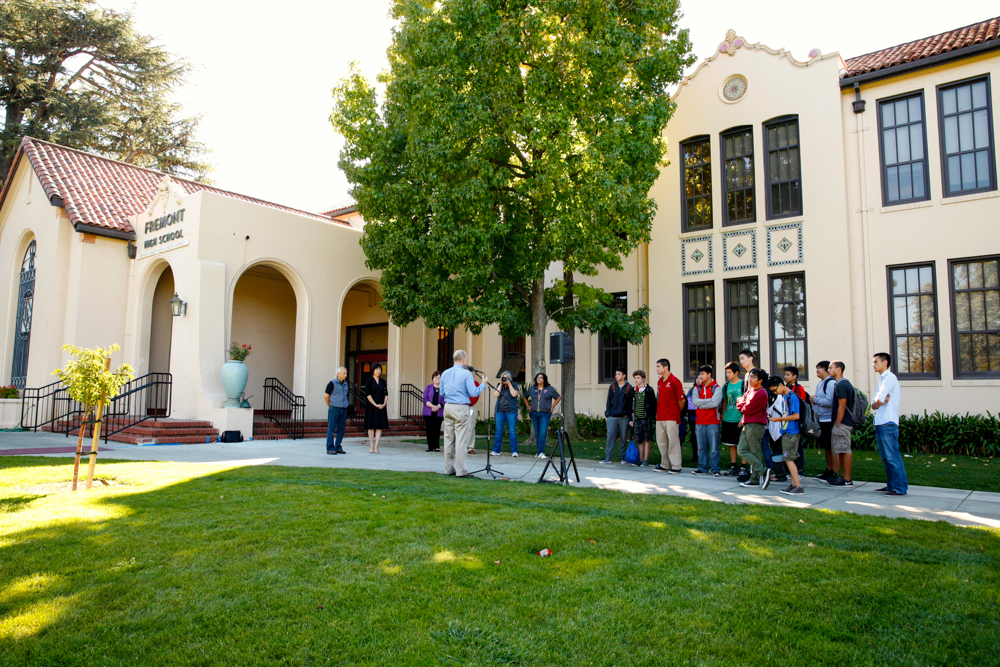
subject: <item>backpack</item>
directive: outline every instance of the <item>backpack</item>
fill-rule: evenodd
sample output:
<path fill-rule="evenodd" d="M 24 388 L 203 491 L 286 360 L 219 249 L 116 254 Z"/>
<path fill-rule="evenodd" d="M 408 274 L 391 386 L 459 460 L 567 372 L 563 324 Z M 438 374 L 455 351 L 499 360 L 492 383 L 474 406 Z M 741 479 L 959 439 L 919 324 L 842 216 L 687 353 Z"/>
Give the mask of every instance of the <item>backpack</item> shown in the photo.
<path fill-rule="evenodd" d="M 855 425 L 860 425 L 865 422 L 870 412 L 870 402 L 866 394 L 855 386 L 854 401 L 850 407 L 852 419 Z"/>
<path fill-rule="evenodd" d="M 819 439 L 821 434 L 821 429 L 812 406 L 808 403 L 800 399 L 799 422 L 799 431 L 802 437 L 813 439 Z"/>
<path fill-rule="evenodd" d="M 629 444 L 626 451 L 625 457 L 625 461 L 630 464 L 634 465 L 640 462 L 639 452 L 633 440 L 630 440 Z"/>

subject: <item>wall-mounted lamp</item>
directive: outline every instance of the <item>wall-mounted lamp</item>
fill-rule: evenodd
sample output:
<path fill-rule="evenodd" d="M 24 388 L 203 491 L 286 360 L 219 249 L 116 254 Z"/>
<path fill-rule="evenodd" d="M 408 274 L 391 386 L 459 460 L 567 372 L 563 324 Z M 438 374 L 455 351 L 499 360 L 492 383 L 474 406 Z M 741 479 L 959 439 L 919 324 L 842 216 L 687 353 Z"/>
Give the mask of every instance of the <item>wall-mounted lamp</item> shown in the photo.
<path fill-rule="evenodd" d="M 170 302 L 173 317 L 181 316 L 183 313 L 186 317 L 187 303 L 181 300 L 176 293 Z"/>
<path fill-rule="evenodd" d="M 137 247 L 132 240 L 129 240 L 127 246 L 127 255 L 129 259 L 136 259 L 137 253 Z"/>

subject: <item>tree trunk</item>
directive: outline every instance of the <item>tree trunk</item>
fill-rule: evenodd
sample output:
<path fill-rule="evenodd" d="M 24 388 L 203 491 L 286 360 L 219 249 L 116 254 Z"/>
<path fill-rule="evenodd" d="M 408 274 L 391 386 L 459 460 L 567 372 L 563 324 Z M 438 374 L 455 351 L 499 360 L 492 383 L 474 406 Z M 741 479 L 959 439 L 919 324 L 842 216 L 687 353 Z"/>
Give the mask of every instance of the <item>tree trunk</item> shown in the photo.
<path fill-rule="evenodd" d="M 574 351 L 573 361 L 564 362 L 562 366 L 562 401 L 563 427 L 567 432 L 572 441 L 579 439 L 576 420 L 575 399 L 575 328 L 569 326 L 569 330 L 563 329 L 573 343 Z M 573 306 L 573 271 L 564 271 L 564 279 L 566 286 L 566 292 L 563 298 L 563 306 L 568 312 Z"/>
<path fill-rule="evenodd" d="M 546 329 L 548 318 L 544 302 L 544 287 L 543 278 L 532 282 L 532 289 L 530 297 L 530 306 L 532 322 L 531 369 L 531 376 L 526 378 L 525 385 L 529 387 L 535 384 L 534 378 L 539 373 L 546 373 L 545 364 L 545 347 Z M 534 444 L 536 440 L 536 434 L 532 424 L 529 444 Z"/>

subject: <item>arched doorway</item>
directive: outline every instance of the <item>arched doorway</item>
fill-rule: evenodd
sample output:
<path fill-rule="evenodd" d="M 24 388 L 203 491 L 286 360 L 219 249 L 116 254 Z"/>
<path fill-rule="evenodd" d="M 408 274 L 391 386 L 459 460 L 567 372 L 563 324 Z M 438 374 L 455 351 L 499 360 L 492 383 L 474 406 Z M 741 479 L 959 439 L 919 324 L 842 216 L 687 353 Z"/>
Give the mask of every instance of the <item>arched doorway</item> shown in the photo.
<path fill-rule="evenodd" d="M 161 274 L 154 289 L 149 320 L 150 324 L 150 331 L 148 365 L 148 373 L 169 373 L 173 319 L 170 302 L 175 292 L 173 273 L 168 265 Z"/>
<path fill-rule="evenodd" d="M 371 370 L 376 363 L 382 365 L 384 378 L 389 372 L 388 364 L 389 354 L 389 326 L 387 314 L 380 308 L 381 296 L 376 282 L 363 281 L 352 286 L 345 296 L 341 313 L 341 335 L 344 342 L 343 355 L 343 364 L 348 369 L 348 381 L 362 388 L 371 374 Z"/>
<path fill-rule="evenodd" d="M 36 267 L 36 240 L 32 239 L 29 243 L 23 256 L 19 277 L 11 376 L 11 384 L 15 387 L 23 389 L 26 385 L 26 381 L 30 344 L 30 337 L 34 302 L 34 291 Z"/>
<path fill-rule="evenodd" d="M 234 288 L 230 339 L 233 343 L 250 345 L 253 351 L 246 361 L 249 371 L 249 377 L 245 392 L 254 409 L 262 409 L 264 402 L 264 383 L 267 378 L 273 377 L 290 389 L 294 390 L 297 300 L 293 286 L 282 272 L 272 266 L 261 264 L 247 269 L 239 278 Z"/>

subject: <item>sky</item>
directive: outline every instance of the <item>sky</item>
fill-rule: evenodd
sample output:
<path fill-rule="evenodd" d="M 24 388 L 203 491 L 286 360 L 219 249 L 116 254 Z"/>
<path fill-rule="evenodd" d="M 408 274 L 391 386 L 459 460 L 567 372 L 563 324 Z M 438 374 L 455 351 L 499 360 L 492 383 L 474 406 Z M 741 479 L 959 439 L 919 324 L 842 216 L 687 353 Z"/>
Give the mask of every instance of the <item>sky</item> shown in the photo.
<path fill-rule="evenodd" d="M 370 80 L 387 67 L 385 53 L 391 39 L 390 0 L 288 0 L 264 2 L 256 0 L 97 0 L 104 7 L 132 11 L 137 29 L 195 66 L 187 85 L 175 95 L 187 115 L 202 115 L 199 138 L 211 148 L 212 177 L 217 187 L 309 211 L 322 211 L 350 202 L 349 185 L 336 165 L 343 142 L 328 122 L 332 107 L 331 88 L 348 73 L 352 60 Z M 865 3 L 794 3 L 772 0 L 681 0 L 681 27 L 688 29 L 698 61 L 712 55 L 730 27 L 750 42 L 786 49 L 802 61 L 813 47 L 826 53 L 839 52 L 845 59 L 981 21 L 1000 14 L 995 1 L 969 0 L 947 3 L 923 1 L 871 0 Z"/>

